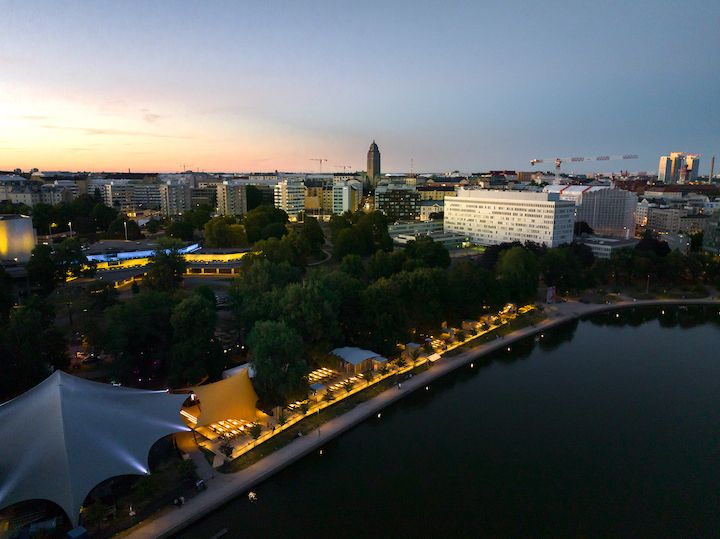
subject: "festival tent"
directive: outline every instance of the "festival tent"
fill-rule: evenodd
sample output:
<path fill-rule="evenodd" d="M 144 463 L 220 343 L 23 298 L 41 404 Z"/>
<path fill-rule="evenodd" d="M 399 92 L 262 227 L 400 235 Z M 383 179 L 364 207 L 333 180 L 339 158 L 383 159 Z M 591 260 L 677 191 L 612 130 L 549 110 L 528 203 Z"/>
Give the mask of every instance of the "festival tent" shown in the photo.
<path fill-rule="evenodd" d="M 220 381 L 205 385 L 190 388 L 186 389 L 195 394 L 200 401 L 199 406 L 200 412 L 197 418 L 197 426 L 208 425 L 231 418 L 240 420 L 253 421 L 257 418 L 257 410 L 256 405 L 258 398 L 250 380 L 247 367 L 230 377 Z"/>
<path fill-rule="evenodd" d="M 85 380 L 56 370 L 52 375 L 32 389 L 0 406 L 0 509 L 21 501 L 40 499 L 52 501 L 63 509 L 73 525 L 77 525 L 80 509 L 89 492 L 99 483 L 111 477 L 129 474 L 148 474 L 148 453 L 152 445 L 162 437 L 175 432 L 189 430 L 181 420 L 179 412 L 186 395 L 177 395 L 162 391 L 151 391 L 119 387 Z"/>
<path fill-rule="evenodd" d="M 333 349 L 330 353 L 340 359 L 346 371 L 351 372 L 356 374 L 364 372 L 370 369 L 375 369 L 387 363 L 387 359 L 372 351 L 362 349 L 353 347 L 344 347 Z"/>

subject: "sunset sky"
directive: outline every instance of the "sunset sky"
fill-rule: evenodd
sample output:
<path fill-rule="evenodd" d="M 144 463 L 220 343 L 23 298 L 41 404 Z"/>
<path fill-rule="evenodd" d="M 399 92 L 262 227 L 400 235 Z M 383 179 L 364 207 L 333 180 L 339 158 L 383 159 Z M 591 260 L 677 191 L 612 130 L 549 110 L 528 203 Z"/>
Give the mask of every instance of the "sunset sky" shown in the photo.
<path fill-rule="evenodd" d="M 328 158 L 322 169 L 336 172 L 342 164 L 363 171 L 368 144 L 375 138 L 383 155 L 383 171 L 408 171 L 413 158 L 416 171 L 479 170 L 505 168 L 528 170 L 531 157 L 639 153 L 639 161 L 567 167 L 576 171 L 625 169 L 657 171 L 658 155 L 671 151 L 703 153 L 700 172 L 707 175 L 709 156 L 720 151 L 720 3 L 716 0 L 534 1 L 503 0 L 460 2 L 292 1 L 68 1 L 0 0 L 0 169 L 180 171 L 183 167 L 209 171 L 318 170 L 313 158 Z"/>

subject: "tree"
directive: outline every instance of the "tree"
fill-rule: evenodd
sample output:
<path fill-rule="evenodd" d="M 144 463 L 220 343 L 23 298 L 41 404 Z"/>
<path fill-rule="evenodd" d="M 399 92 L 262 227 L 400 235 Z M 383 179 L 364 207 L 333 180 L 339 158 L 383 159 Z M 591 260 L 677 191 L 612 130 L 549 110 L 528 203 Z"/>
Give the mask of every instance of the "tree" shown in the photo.
<path fill-rule="evenodd" d="M 703 249 L 703 243 L 704 233 L 701 229 L 700 231 L 693 232 L 690 236 L 691 241 L 690 250 L 694 252 L 701 252 Z"/>
<path fill-rule="evenodd" d="M 263 202 L 262 192 L 256 186 L 248 185 L 246 188 L 247 211 L 249 211 L 254 209 L 261 205 Z"/>
<path fill-rule="evenodd" d="M 257 423 L 252 423 L 248 429 L 248 433 L 254 441 L 258 441 L 257 440 L 260 436 L 262 431 L 262 427 Z"/>
<path fill-rule="evenodd" d="M 39 244 L 32 250 L 30 259 L 26 266 L 29 281 L 33 285 L 38 287 L 42 293 L 49 293 L 55 287 L 56 275 L 56 269 L 52 254 L 52 247 L 44 244 Z"/>
<path fill-rule="evenodd" d="M 152 380 L 150 385 L 157 384 L 164 371 L 172 343 L 174 329 L 170 321 L 174 305 L 173 299 L 169 294 L 153 290 L 145 290 L 127 300 L 108 309 L 106 316 L 107 321 L 106 332 L 103 342 L 106 350 L 115 356 L 114 368 L 116 378 L 128 385 L 144 384 L 148 380 Z"/>
<path fill-rule="evenodd" d="M 503 303 L 503 298 L 498 297 L 497 283 L 493 274 L 470 260 L 461 260 L 449 267 L 447 275 L 448 285 L 447 310 L 446 315 L 447 319 L 461 320 L 467 318 L 475 318 L 486 311 L 485 306 L 496 307 Z"/>
<path fill-rule="evenodd" d="M 0 325 L 7 321 L 9 315 L 15 302 L 13 290 L 13 283 L 12 279 L 5 270 L 4 267 L 0 266 Z"/>
<path fill-rule="evenodd" d="M 420 236 L 418 239 L 409 241 L 404 251 L 407 258 L 415 262 L 414 267 L 436 267 L 447 268 L 450 264 L 450 256 L 448 250 L 441 244 L 436 242 L 428 236 Z"/>
<path fill-rule="evenodd" d="M 0 401 L 13 397 L 33 387 L 49 375 L 52 369 L 67 368 L 69 361 L 66 352 L 66 344 L 62 335 L 53 324 L 54 312 L 48 303 L 33 295 L 26 304 L 11 312 L 6 324 L 0 324 L 0 356 L 3 366 L 3 376 L 0 376 Z"/>
<path fill-rule="evenodd" d="M 348 255 L 353 255 L 364 256 L 367 252 L 367 246 L 361 234 L 354 228 L 344 228 L 338 232 L 337 236 L 333 243 L 333 258 L 339 262 Z"/>
<path fill-rule="evenodd" d="M 304 284 L 292 283 L 285 287 L 280 304 L 283 310 L 282 317 L 301 337 L 308 348 L 319 353 L 339 343 L 340 331 L 338 323 L 339 299 L 332 289 L 327 286 L 321 279 L 306 279 Z"/>
<path fill-rule="evenodd" d="M 245 232 L 245 228 L 236 221 L 235 217 L 231 216 L 221 216 L 210 219 L 204 226 L 204 232 L 205 244 L 210 247 L 217 247 L 221 248 L 228 247 L 240 247 L 247 244 L 247 238 Z"/>
<path fill-rule="evenodd" d="M 97 230 L 102 230 L 106 231 L 118 216 L 118 212 L 113 208 L 108 207 L 100 201 L 97 201 L 90 213 L 90 216 L 94 223 Z"/>
<path fill-rule="evenodd" d="M 109 238 L 126 239 L 134 241 L 142 238 L 143 236 L 139 227 L 136 221 L 128 219 L 126 215 L 122 214 L 110 223 L 107 229 L 107 234 Z"/>
<path fill-rule="evenodd" d="M 183 279 L 183 275 L 187 265 L 185 259 L 179 252 L 181 245 L 178 241 L 161 241 L 160 245 L 151 258 L 151 263 L 143 283 L 150 289 L 166 292 L 172 291 L 179 287 Z"/>
<path fill-rule="evenodd" d="M 587 222 L 583 221 L 576 221 L 574 225 L 574 236 L 579 237 L 585 234 L 590 235 L 594 235 L 594 230 L 589 226 Z"/>
<path fill-rule="evenodd" d="M 288 283 L 297 281 L 300 277 L 300 270 L 288 263 L 274 264 L 265 259 L 251 259 L 250 263 L 246 263 L 239 278 L 234 281 L 230 291 L 231 304 L 241 335 L 249 331 L 257 320 L 279 318 L 281 313 L 280 300 L 282 296 L 282 290 Z"/>
<path fill-rule="evenodd" d="M 361 257 L 355 254 L 351 254 L 345 256 L 342 260 L 340 266 L 340 270 L 345 273 L 354 277 L 361 279 L 365 279 L 365 269 Z"/>
<path fill-rule="evenodd" d="M 54 248 L 53 258 L 56 274 L 56 280 L 63 283 L 68 277 L 73 278 L 83 276 L 92 276 L 95 272 L 95 263 L 88 260 L 83 251 L 80 242 L 76 239 L 72 238 L 68 238 Z"/>
<path fill-rule="evenodd" d="M 515 246 L 501 254 L 496 267 L 496 274 L 507 292 L 509 298 L 515 303 L 519 304 L 534 299 L 537 293 L 539 274 L 539 265 L 536 255 L 523 247 Z"/>
<path fill-rule="evenodd" d="M 301 233 L 308 242 L 312 251 L 317 253 L 325 241 L 325 237 L 317 219 L 311 216 L 306 216 L 301 228 Z"/>
<path fill-rule="evenodd" d="M 202 230 L 205 224 L 211 219 L 213 212 L 213 208 L 207 204 L 198 204 L 193 209 L 183 213 L 182 220 L 190 225 L 193 229 Z"/>
<path fill-rule="evenodd" d="M 280 238 L 287 232 L 286 225 L 288 222 L 288 215 L 282 210 L 269 205 L 261 205 L 247 212 L 242 223 L 245 227 L 248 242 L 253 243 L 257 241 L 274 237 Z"/>
<path fill-rule="evenodd" d="M 659 240 L 653 236 L 652 231 L 646 230 L 641 240 L 636 244 L 635 249 L 638 253 L 646 253 L 651 252 L 660 257 L 663 257 L 670 253 L 670 249 L 667 242 Z"/>
<path fill-rule="evenodd" d="M 146 228 L 149 233 L 153 234 L 157 233 L 160 229 L 161 225 L 159 220 L 154 218 L 152 218 L 145 224 Z"/>
<path fill-rule="evenodd" d="M 194 237 L 194 232 L 192 223 L 180 220 L 174 220 L 166 226 L 165 231 L 166 236 L 184 241 L 191 241 Z"/>
<path fill-rule="evenodd" d="M 214 299 L 212 302 L 200 294 L 191 294 L 174 307 L 170 321 L 173 328 L 173 343 L 167 371 L 169 381 L 172 387 L 185 387 L 197 384 L 207 377 L 218 378 L 222 372 L 223 364 L 221 345 L 214 337 L 217 316 Z"/>
<path fill-rule="evenodd" d="M 262 403 L 269 406 L 283 406 L 289 401 L 305 396 L 307 391 L 307 385 L 305 377 L 307 369 L 302 353 L 303 345 L 301 337 L 283 321 L 260 321 L 255 324 L 247 339 L 255 372 L 254 384 Z"/>

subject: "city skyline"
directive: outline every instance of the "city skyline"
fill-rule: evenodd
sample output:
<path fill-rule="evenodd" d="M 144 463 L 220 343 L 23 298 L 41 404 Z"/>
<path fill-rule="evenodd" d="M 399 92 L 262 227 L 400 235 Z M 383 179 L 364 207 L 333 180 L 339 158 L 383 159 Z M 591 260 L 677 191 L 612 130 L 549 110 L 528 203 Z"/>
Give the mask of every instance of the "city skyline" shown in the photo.
<path fill-rule="evenodd" d="M 703 154 L 699 175 L 708 174 L 710 157 L 720 146 L 720 115 L 713 99 L 720 90 L 720 77 L 711 52 L 720 49 L 720 37 L 711 29 L 720 17 L 720 6 L 707 2 L 682 3 L 682 18 L 674 2 L 600 5 L 559 2 L 532 7 L 519 2 L 462 3 L 314 4 L 239 5 L 228 2 L 197 4 L 188 2 L 62 3 L 0 1 L 7 29 L 0 39 L 0 63 L 5 75 L 0 83 L 0 169 L 175 171 L 185 169 L 215 171 L 319 171 L 314 158 L 327 159 L 322 171 L 364 170 L 367 147 L 374 138 L 383 151 L 383 171 L 396 172 L 419 171 L 532 170 L 529 159 L 559 156 L 636 153 L 637 161 L 564 165 L 564 172 L 633 170 L 656 173 L 659 156 L 675 151 Z M 656 36 L 659 28 L 669 28 L 661 40 Z"/>

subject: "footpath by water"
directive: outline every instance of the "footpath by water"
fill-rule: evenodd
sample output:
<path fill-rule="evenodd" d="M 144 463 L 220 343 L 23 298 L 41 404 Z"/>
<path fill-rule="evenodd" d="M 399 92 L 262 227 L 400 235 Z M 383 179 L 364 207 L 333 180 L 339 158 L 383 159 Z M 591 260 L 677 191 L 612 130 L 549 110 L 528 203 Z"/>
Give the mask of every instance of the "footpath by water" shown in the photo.
<path fill-rule="evenodd" d="M 214 490 L 217 494 L 211 498 L 205 495 L 197 498 L 198 501 L 206 501 L 207 506 L 195 508 L 193 513 L 188 512 L 184 514 L 178 512 L 168 515 L 171 519 L 159 522 L 166 525 L 169 523 L 178 526 L 190 519 L 193 515 L 205 512 L 222 501 L 233 494 L 242 494 L 246 493 L 249 486 L 256 485 L 290 461 L 304 454 L 311 453 L 317 454 L 317 448 L 321 445 L 327 448 L 328 441 L 324 436 L 332 434 L 332 425 L 322 426 L 323 434 L 322 438 L 314 438 L 309 436 L 302 442 L 308 445 L 301 447 L 295 442 L 289 446 L 264 460 L 260 464 L 263 466 L 254 466 L 237 474 L 220 478 L 217 486 L 212 486 L 207 495 L 210 495 Z M 387 454 L 398 453 L 390 448 L 381 451 L 377 450 L 368 455 L 366 454 L 358 455 L 357 458 L 365 467 L 366 471 L 358 474 L 359 482 L 351 481 L 350 483 L 354 488 L 358 488 L 362 490 L 362 479 L 366 477 L 375 477 L 376 474 L 367 475 L 370 471 L 377 470 L 379 463 L 378 459 L 384 462 L 387 460 Z M 470 360 L 468 357 L 456 357 L 455 359 L 449 360 L 443 360 L 436 365 L 428 372 L 437 375 L 441 374 L 443 370 L 451 370 L 450 364 L 454 368 L 470 369 L 469 365 L 462 368 L 463 361 Z M 431 418 L 426 418 L 428 421 L 428 425 L 418 425 L 419 431 L 407 434 L 414 439 L 414 443 L 435 437 L 431 434 L 436 427 L 436 422 Z M 326 492 L 327 497 L 326 504 L 331 504 L 325 508 L 331 512 L 338 511 L 346 511 L 351 509 L 342 505 L 338 505 L 340 498 L 330 492 Z M 587 306 L 566 304 L 561 307 L 566 311 L 560 312 L 559 316 L 551 317 L 548 324 L 554 320 L 560 321 L 573 314 L 571 309 L 588 310 Z M 145 526 L 136 530 L 133 536 L 140 537 L 154 537 L 159 535 L 158 526 Z M 209 529 L 193 527 L 189 532 L 192 535 L 184 535 L 188 537 L 194 536 L 198 537 L 211 536 L 219 530 L 215 529 L 211 534 Z M 380 498 L 387 499 L 387 492 L 392 493 L 394 488 L 383 483 L 378 483 L 377 486 Z M 289 486 L 290 490 L 298 495 L 302 494 L 301 499 L 309 495 L 305 486 L 298 485 L 293 488 Z M 274 479 L 263 484 L 258 487 L 258 492 L 261 496 L 261 500 L 257 503 L 262 504 L 266 497 L 262 494 L 262 490 L 268 485 L 274 484 Z M 318 456 L 304 459 L 302 463 L 292 467 L 291 469 L 283 473 L 290 473 L 296 469 L 300 469 L 307 463 Z M 382 419 L 376 421 L 378 425 L 385 425 L 385 416 L 389 414 L 392 415 L 395 407 L 382 412 Z M 363 429 L 369 424 L 375 423 L 365 422 L 360 428 L 341 438 L 339 443 L 343 443 L 344 439 L 354 436 L 356 431 Z M 428 392 L 424 392 L 424 388 L 420 387 L 420 394 L 429 396 L 436 394 L 435 383 Z M 425 466 L 423 473 L 433 477 L 434 475 L 434 468 Z M 404 450 L 399 451 L 403 455 L 403 459 L 409 458 L 416 453 L 413 449 L 409 454 Z M 448 460 L 452 460 L 450 448 L 445 448 L 448 452 L 448 458 L 438 456 L 441 462 Z M 458 396 L 457 402 L 460 409 L 465 409 L 468 405 L 461 400 Z M 333 476 L 325 478 L 329 484 L 335 485 L 337 482 Z M 224 514 L 225 509 L 208 518 L 205 522 L 212 522 L 216 515 Z M 323 515 L 318 515 L 319 520 L 323 522 L 326 517 L 330 519 L 328 522 L 332 522 L 332 517 L 327 517 L 324 510 Z M 236 501 L 225 507 L 232 507 L 234 512 L 237 510 L 236 505 L 244 503 Z M 279 519 L 282 523 L 284 519 L 281 514 L 273 515 L 273 519 Z M 382 473 L 377 473 L 378 482 L 386 476 Z M 382 440 L 388 439 L 387 433 L 379 434 Z M 326 448 L 324 457 L 334 454 Z M 408 402 L 412 402 L 415 398 L 425 398 L 421 396 L 412 396 Z M 355 415 L 362 419 L 362 410 L 359 410 Z M 322 471 L 326 465 L 324 463 L 331 459 L 327 457 L 323 462 L 323 468 L 317 471 Z M 467 440 L 468 447 L 474 445 L 475 441 Z M 594 344 L 591 348 L 596 349 L 603 342 Z M 448 418 L 456 417 L 456 413 L 450 412 Z M 431 481 L 440 488 L 441 483 L 435 480 Z M 438 458 L 432 459 L 433 466 L 437 464 Z M 507 353 L 513 356 L 518 352 L 517 348 L 513 353 Z M 326 491 L 328 487 L 321 487 L 320 491 Z M 418 383 L 425 383 L 416 376 Z M 358 420 L 350 417 L 351 423 Z M 464 434 L 461 438 L 466 439 L 468 435 Z M 511 455 L 513 452 L 505 452 L 506 455 Z M 366 410 L 364 418 L 369 417 Z M 165 527 L 166 532 L 172 528 Z M 405 407 L 404 402 L 399 408 Z M 479 363 L 473 368 L 479 368 Z M 507 341 L 509 344 L 511 340 L 509 337 Z M 343 430 L 350 427 L 348 424 Z M 139 534 L 143 531 L 148 534 Z M 300 532 L 299 537 L 305 534 Z M 347 457 L 351 459 L 354 463 L 353 457 Z M 412 425 L 412 420 L 407 422 Z M 257 507 L 257 504 L 253 504 L 253 507 Z M 448 379 L 454 378 L 455 374 Z M 542 331 L 542 327 L 537 329 Z M 448 394 L 452 395 L 452 390 Z M 387 405 L 390 401 L 382 405 Z M 284 450 L 286 454 L 281 454 Z M 277 457 L 273 461 L 273 456 Z M 203 522 L 202 526 L 207 525 Z M 480 451 L 478 455 L 483 454 Z M 407 469 L 413 469 L 411 466 Z M 207 536 L 204 532 L 208 532 Z"/>

